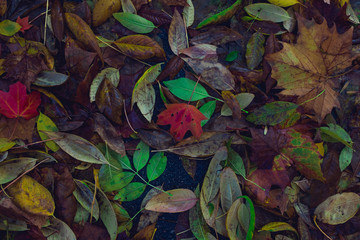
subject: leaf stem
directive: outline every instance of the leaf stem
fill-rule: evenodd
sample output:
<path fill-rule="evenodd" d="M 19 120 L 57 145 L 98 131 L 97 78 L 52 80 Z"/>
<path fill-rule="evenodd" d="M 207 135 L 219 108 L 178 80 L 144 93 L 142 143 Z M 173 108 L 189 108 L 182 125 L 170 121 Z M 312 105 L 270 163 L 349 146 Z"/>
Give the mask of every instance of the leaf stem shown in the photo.
<path fill-rule="evenodd" d="M 314 100 L 320 96 L 325 92 L 325 88 L 324 90 L 322 90 L 319 94 L 312 98 L 307 100 L 300 104 L 298 105 L 300 106 Z"/>
<path fill-rule="evenodd" d="M 319 226 L 316 221 L 316 216 L 315 214 L 313 219 L 316 226 L 324 236 L 328 238 L 330 240 L 332 240 L 332 238 L 327 235 Z"/>

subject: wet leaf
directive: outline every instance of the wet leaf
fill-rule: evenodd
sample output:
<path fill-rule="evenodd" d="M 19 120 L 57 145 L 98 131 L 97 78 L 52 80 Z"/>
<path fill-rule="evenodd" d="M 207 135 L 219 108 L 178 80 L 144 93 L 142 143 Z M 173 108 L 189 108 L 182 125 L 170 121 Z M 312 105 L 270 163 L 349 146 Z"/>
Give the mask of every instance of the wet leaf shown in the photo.
<path fill-rule="evenodd" d="M 142 60 L 148 59 L 153 57 L 157 57 L 161 59 L 165 59 L 165 53 L 162 47 L 155 41 L 149 37 L 144 35 L 128 35 L 130 36 L 125 36 L 113 42 L 120 51 L 126 55 L 132 57 Z"/>
<path fill-rule="evenodd" d="M 228 8 L 218 13 L 207 18 L 198 24 L 196 28 L 201 28 L 207 26 L 211 24 L 215 24 L 224 22 L 230 19 L 236 12 L 239 9 L 242 2 L 242 0 L 237 0 L 235 3 Z"/>
<path fill-rule="evenodd" d="M 97 220 L 98 220 L 99 216 L 99 206 L 97 200 L 95 199 L 94 203 L 93 201 L 94 199 L 94 195 L 87 185 L 82 182 L 78 180 L 74 180 L 76 184 L 76 188 L 74 192 L 73 193 L 76 199 L 80 205 L 90 213 L 91 213 L 93 217 Z"/>
<path fill-rule="evenodd" d="M 138 182 L 132 182 L 120 190 L 119 191 L 114 197 L 114 200 L 127 201 L 132 201 L 138 198 L 142 195 L 145 190 L 146 186 L 146 184 Z"/>
<path fill-rule="evenodd" d="M 153 129 L 147 130 L 143 129 L 139 129 L 138 131 L 138 135 L 143 142 L 144 142 L 151 147 L 157 149 L 166 149 L 174 145 L 176 143 L 171 135 L 171 134 L 166 131 L 162 130 Z"/>
<path fill-rule="evenodd" d="M 9 92 L 0 91 L 0 113 L 4 115 L 8 118 L 16 118 L 21 117 L 27 119 L 31 119 L 39 114 L 37 109 L 41 102 L 41 100 L 39 92 L 34 91 L 28 95 L 26 92 L 26 87 L 21 82 L 17 82 L 17 83 L 10 85 Z"/>
<path fill-rule="evenodd" d="M 53 215 L 55 208 L 55 204 L 51 194 L 47 189 L 32 178 L 26 175 L 24 175 L 17 181 L 13 184 L 9 186 L 7 190 L 8 194 L 12 197 L 12 201 L 19 207 L 23 210 L 29 213 L 38 215 L 49 216 Z"/>
<path fill-rule="evenodd" d="M 13 180 L 19 175 L 27 170 L 31 169 L 36 163 L 37 159 L 33 158 L 22 157 L 18 158 L 10 159 L 4 161 L 0 163 L 0 184 L 4 184 L 9 182 Z"/>
<path fill-rule="evenodd" d="M 247 13 L 252 16 L 262 20 L 264 21 L 281 22 L 288 20 L 292 19 L 291 18 L 287 12 L 282 8 L 272 4 L 266 3 L 257 3 L 246 6 L 245 8 L 244 8 Z"/>
<path fill-rule="evenodd" d="M 241 108 L 241 109 L 245 109 L 253 100 L 255 96 L 254 94 L 250 93 L 240 93 L 235 96 L 235 97 Z M 224 116 L 231 116 L 233 113 L 231 109 L 229 108 L 227 104 L 224 104 L 221 109 L 221 115 Z"/>
<path fill-rule="evenodd" d="M 150 199 L 150 201 L 146 204 L 145 209 L 148 210 L 159 212 L 173 213 L 186 211 L 192 208 L 196 204 L 197 200 L 196 196 L 191 190 L 185 189 L 175 189 L 167 191 L 166 193 L 161 193 L 157 195 Z"/>
<path fill-rule="evenodd" d="M 163 152 L 159 152 L 152 156 L 147 166 L 147 177 L 149 181 L 152 181 L 158 178 L 165 170 L 167 162 L 167 157 L 163 155 L 165 154 Z"/>
<path fill-rule="evenodd" d="M 351 192 L 347 192 L 336 194 L 328 198 L 323 202 L 316 207 L 314 214 L 316 215 L 317 219 L 324 223 L 335 225 L 341 224 L 346 222 L 350 219 L 356 214 L 360 207 L 360 197 L 358 194 Z"/>
<path fill-rule="evenodd" d="M 64 222 L 54 217 L 55 218 L 50 218 L 50 226 L 43 228 L 41 228 L 41 230 L 45 236 L 48 236 L 47 239 L 50 240 L 66 239 L 71 240 L 75 240 L 76 238 L 76 236 L 70 227 Z"/>
<path fill-rule="evenodd" d="M 166 105 L 167 109 L 159 114 L 157 124 L 162 125 L 166 125 L 171 124 L 170 132 L 174 137 L 178 141 L 182 140 L 186 132 L 190 130 L 195 137 L 199 139 L 202 133 L 201 121 L 207 118 L 194 106 L 183 103 L 180 104 L 170 104 Z"/>
<path fill-rule="evenodd" d="M 169 89 L 172 94 L 181 99 L 187 101 L 196 101 L 204 98 L 209 97 L 209 95 L 206 90 L 201 84 L 187 78 L 179 78 L 177 79 L 163 82 L 165 86 Z"/>
<path fill-rule="evenodd" d="M 220 177 L 220 196 L 222 209 L 226 212 L 228 212 L 232 205 L 238 197 L 242 195 L 242 193 L 240 187 L 239 182 L 235 173 L 231 168 L 226 168 L 221 172 Z"/>
<path fill-rule="evenodd" d="M 109 164 L 107 160 L 104 156 L 93 144 L 82 138 L 76 135 L 67 133 L 59 132 L 44 132 L 47 136 L 54 139 L 55 143 L 57 143 L 61 149 L 74 158 L 80 161 L 91 163 L 102 164 Z"/>
<path fill-rule="evenodd" d="M 42 87 L 49 87 L 58 86 L 64 83 L 68 80 L 69 76 L 64 74 L 52 71 L 43 71 L 36 79 L 34 83 L 32 84 Z"/>
<path fill-rule="evenodd" d="M 252 70 L 254 69 L 261 63 L 265 50 L 264 48 L 265 38 L 263 34 L 259 32 L 257 32 L 252 35 L 247 44 L 246 53 L 246 60 L 248 68 Z"/>
<path fill-rule="evenodd" d="M 199 108 L 199 111 L 208 119 L 201 121 L 201 127 L 202 127 L 206 124 L 213 114 L 215 110 L 216 106 L 216 101 L 209 101 Z"/>
<path fill-rule="evenodd" d="M 47 131 L 58 132 L 59 131 L 57 127 L 53 121 L 48 117 L 40 112 L 40 114 L 37 120 L 37 127 L 38 133 L 41 139 L 44 141 L 50 138 L 44 133 L 43 132 L 43 131 Z M 55 142 L 51 141 L 46 141 L 45 143 L 48 148 L 55 152 L 58 151 L 59 147 Z"/>
<path fill-rule="evenodd" d="M 255 124 L 260 125 L 267 125 L 274 126 L 283 122 L 291 117 L 291 116 L 296 110 L 296 109 L 300 106 L 291 102 L 277 101 L 274 102 L 266 104 L 259 108 L 254 110 L 252 113 L 247 116 L 246 120 Z"/>
<path fill-rule="evenodd" d="M 136 103 L 141 112 L 146 119 L 151 122 L 155 104 L 155 91 L 151 83 L 155 81 L 161 70 L 161 63 L 148 68 L 144 73 L 137 82 L 134 87 L 132 95 L 131 102 L 132 107 Z"/>
<path fill-rule="evenodd" d="M 111 17 L 113 13 L 115 13 L 119 11 L 121 7 L 121 1 L 119 0 L 97 0 L 95 4 L 93 11 L 92 20 L 93 26 L 98 26 L 105 22 L 107 19 Z"/>
<path fill-rule="evenodd" d="M 193 24 L 194 20 L 195 10 L 193 5 L 192 0 L 188 0 L 186 1 L 188 5 L 189 6 L 185 6 L 183 10 L 183 16 L 186 27 L 190 27 Z"/>
<path fill-rule="evenodd" d="M 100 85 L 100 86 L 96 94 L 95 100 L 98 107 L 100 111 L 101 112 L 107 117 L 114 122 L 118 124 L 122 123 L 123 104 L 124 104 L 123 100 L 124 100 L 122 95 L 116 87 L 106 78 L 105 78 Z"/>
<path fill-rule="evenodd" d="M 102 53 L 99 46 L 98 46 L 96 38 L 92 30 L 86 22 L 77 15 L 76 15 L 72 13 L 65 13 L 65 18 L 67 25 L 78 41 L 82 42 L 82 43 L 90 49 L 97 53 L 97 54 L 103 62 L 104 62 Z"/>
<path fill-rule="evenodd" d="M 179 51 L 188 47 L 187 32 L 187 30 L 184 21 L 178 11 L 175 9 L 171 23 L 169 28 L 168 37 L 169 44 L 172 51 L 175 55 L 179 55 Z"/>
<path fill-rule="evenodd" d="M 150 21 L 138 15 L 132 13 L 126 12 L 118 12 L 113 14 L 114 18 L 120 22 L 123 26 L 137 33 L 150 33 L 155 27 L 155 25 Z"/>
<path fill-rule="evenodd" d="M 149 159 L 149 146 L 144 143 L 145 142 L 140 141 L 140 142 L 136 147 L 136 151 L 134 152 L 133 161 L 134 166 L 137 172 L 141 170 L 144 166 L 145 167 Z"/>
<path fill-rule="evenodd" d="M 241 156 L 230 147 L 227 148 L 228 153 L 227 164 L 235 173 L 241 176 L 245 179 L 246 179 L 246 170 L 242 159 Z"/>

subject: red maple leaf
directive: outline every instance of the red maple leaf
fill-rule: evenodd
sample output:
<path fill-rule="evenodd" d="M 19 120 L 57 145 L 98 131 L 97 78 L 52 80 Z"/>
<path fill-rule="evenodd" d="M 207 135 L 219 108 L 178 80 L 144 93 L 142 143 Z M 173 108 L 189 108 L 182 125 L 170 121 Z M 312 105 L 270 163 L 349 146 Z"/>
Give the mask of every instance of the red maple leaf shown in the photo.
<path fill-rule="evenodd" d="M 22 28 L 19 30 L 23 33 L 25 33 L 25 30 L 27 30 L 31 28 L 32 26 L 33 25 L 29 24 L 29 16 L 26 17 L 21 19 L 20 17 L 17 18 L 16 23 L 19 23 L 17 24 L 21 25 Z"/>
<path fill-rule="evenodd" d="M 176 141 L 181 141 L 186 133 L 189 129 L 196 138 L 200 138 L 201 134 L 202 134 L 201 121 L 207 119 L 196 107 L 183 103 L 178 104 L 166 104 L 167 109 L 159 114 L 157 124 L 162 125 L 166 125 L 171 124 L 170 132 L 174 137 Z"/>
<path fill-rule="evenodd" d="M 37 109 L 41 102 L 40 93 L 38 92 L 33 92 L 28 95 L 26 92 L 26 87 L 21 82 L 17 82 L 17 83 L 10 85 L 9 92 L 0 91 L 0 113 L 9 118 L 13 118 L 22 117 L 28 120 L 38 115 Z"/>

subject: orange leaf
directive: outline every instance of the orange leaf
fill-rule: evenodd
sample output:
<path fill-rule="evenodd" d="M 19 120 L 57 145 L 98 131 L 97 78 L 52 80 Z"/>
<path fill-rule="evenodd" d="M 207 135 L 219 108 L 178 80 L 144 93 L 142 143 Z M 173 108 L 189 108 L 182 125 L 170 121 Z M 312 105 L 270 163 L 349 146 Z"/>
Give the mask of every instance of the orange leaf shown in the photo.
<path fill-rule="evenodd" d="M 38 92 L 32 92 L 29 96 L 26 92 L 26 87 L 20 82 L 11 85 L 8 92 L 0 91 L 0 113 L 4 115 L 8 118 L 13 118 L 22 117 L 28 120 L 38 115 L 37 109 L 41 102 L 40 93 Z"/>
<path fill-rule="evenodd" d="M 201 121 L 207 119 L 196 107 L 183 103 L 178 104 L 170 104 L 166 105 L 167 109 L 159 114 L 157 124 L 162 125 L 166 125 L 171 124 L 170 132 L 174 137 L 176 141 L 181 141 L 186 133 L 189 129 L 196 138 L 200 138 L 201 134 L 202 134 Z"/>

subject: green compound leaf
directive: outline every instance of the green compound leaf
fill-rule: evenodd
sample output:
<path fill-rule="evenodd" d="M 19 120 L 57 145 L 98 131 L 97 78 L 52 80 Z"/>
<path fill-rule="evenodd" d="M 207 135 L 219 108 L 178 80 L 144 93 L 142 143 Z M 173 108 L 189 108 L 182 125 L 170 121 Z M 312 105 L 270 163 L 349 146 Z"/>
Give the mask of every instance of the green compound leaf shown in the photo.
<path fill-rule="evenodd" d="M 211 24 L 215 24 L 227 21 L 228 20 L 233 16 L 240 7 L 242 0 L 237 0 L 235 3 L 228 8 L 218 13 L 207 18 L 198 24 L 197 29 L 207 26 Z"/>
<path fill-rule="evenodd" d="M 126 12 L 119 12 L 113 14 L 114 18 L 120 22 L 123 26 L 137 33 L 150 33 L 156 26 L 150 21 L 142 17 L 132 13 Z"/>
<path fill-rule="evenodd" d="M 18 32 L 22 27 L 21 25 L 17 23 L 6 19 L 7 20 L 3 20 L 5 21 L 0 22 L 0 34 L 6 36 L 12 36 Z"/>
<path fill-rule="evenodd" d="M 133 182 L 129 184 L 124 188 L 119 191 L 118 194 L 115 195 L 114 200 L 127 201 L 132 201 L 140 197 L 145 190 L 146 186 L 146 184 L 138 182 Z"/>
<path fill-rule="evenodd" d="M 165 170 L 167 163 L 167 157 L 163 155 L 165 154 L 163 152 L 159 152 L 152 156 L 152 157 L 149 161 L 148 165 L 147 166 L 147 178 L 150 180 L 148 181 L 152 181 L 158 178 Z"/>
<path fill-rule="evenodd" d="M 252 113 L 247 116 L 246 120 L 255 124 L 260 125 L 268 125 L 273 126 L 282 122 L 286 120 L 291 117 L 291 116 L 296 110 L 298 106 L 298 105 L 290 102 L 278 101 L 274 101 L 276 102 L 269 103 L 257 109 Z"/>
<path fill-rule="evenodd" d="M 265 49 L 264 48 L 265 38 L 263 34 L 259 32 L 257 32 L 252 35 L 247 44 L 246 50 L 246 54 L 245 55 L 248 68 L 252 70 L 256 68 L 261 62 L 262 61 Z"/>
<path fill-rule="evenodd" d="M 147 163 L 149 159 L 149 146 L 144 143 L 145 142 L 140 141 L 136 148 L 138 148 L 137 149 L 134 154 L 133 159 L 133 163 L 136 171 L 140 171 Z"/>
<path fill-rule="evenodd" d="M 252 16 L 264 21 L 281 22 L 292 19 L 291 18 L 287 11 L 280 7 L 272 4 L 266 3 L 257 3 L 246 6 L 245 8 L 244 8 L 247 13 Z"/>
<path fill-rule="evenodd" d="M 191 101 L 196 101 L 204 98 L 209 97 L 209 95 L 206 90 L 201 84 L 187 78 L 181 78 L 177 79 L 168 81 L 164 81 L 164 84 L 170 91 L 173 94 L 177 97 L 183 100 L 188 101 L 189 101 L 191 97 Z"/>
<path fill-rule="evenodd" d="M 281 161 L 285 162 L 294 163 L 297 170 L 303 174 L 306 178 L 311 179 L 317 179 L 321 181 L 325 180 L 322 173 L 320 164 L 322 163 L 322 159 L 317 147 L 309 136 L 304 135 L 292 129 L 286 131 L 285 134 L 287 138 L 287 142 L 286 146 L 281 149 L 281 154 L 275 157 L 274 161 Z"/>

